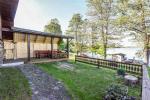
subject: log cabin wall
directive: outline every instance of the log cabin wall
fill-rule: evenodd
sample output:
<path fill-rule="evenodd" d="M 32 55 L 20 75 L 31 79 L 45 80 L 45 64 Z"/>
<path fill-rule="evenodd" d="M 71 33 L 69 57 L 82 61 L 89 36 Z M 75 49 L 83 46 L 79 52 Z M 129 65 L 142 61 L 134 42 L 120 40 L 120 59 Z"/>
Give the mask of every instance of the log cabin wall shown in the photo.
<path fill-rule="evenodd" d="M 27 58 L 28 54 L 27 49 L 27 34 L 17 33 L 13 33 L 13 40 L 4 40 L 4 44 L 5 54 L 4 54 L 6 59 L 14 59 L 23 58 Z M 30 47 L 30 53 L 31 57 L 34 57 L 34 53 L 32 53 L 36 50 L 51 50 L 51 37 L 46 37 L 38 35 L 30 35 L 30 42 L 31 40 Z M 56 50 L 58 49 L 58 43 L 60 39 L 61 38 L 54 38 L 53 45 L 53 49 Z"/>
<path fill-rule="evenodd" d="M 4 58 L 7 59 L 14 59 L 14 44 L 12 40 L 5 40 L 4 43 Z"/>
<path fill-rule="evenodd" d="M 0 64 L 4 63 L 3 62 L 3 47 L 2 34 L 2 16 L 0 11 Z"/>

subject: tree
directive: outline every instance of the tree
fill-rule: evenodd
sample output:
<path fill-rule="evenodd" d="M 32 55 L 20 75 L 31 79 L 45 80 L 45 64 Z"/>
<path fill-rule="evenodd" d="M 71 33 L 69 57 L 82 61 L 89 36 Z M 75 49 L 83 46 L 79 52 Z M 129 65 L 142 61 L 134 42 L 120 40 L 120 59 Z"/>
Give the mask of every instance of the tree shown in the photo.
<path fill-rule="evenodd" d="M 58 19 L 54 18 L 55 19 L 51 19 L 49 23 L 46 25 L 45 24 L 44 31 L 47 32 L 60 35 L 62 34 L 61 25 L 59 23 Z"/>
<path fill-rule="evenodd" d="M 81 27 L 79 31 L 78 38 L 78 44 L 80 53 L 82 53 L 88 51 L 88 50 L 90 43 L 89 44 L 90 40 L 90 34 L 88 30 L 89 30 L 89 20 L 88 19 L 84 19 L 82 22 L 82 25 L 79 27 Z"/>
<path fill-rule="evenodd" d="M 82 19 L 81 15 L 77 13 L 76 15 L 75 13 L 69 23 L 69 28 L 68 33 L 72 34 L 75 38 L 75 44 L 76 48 L 75 46 L 77 54 L 78 55 L 79 48 L 78 47 L 79 43 L 78 42 L 78 38 L 79 32 L 81 28 L 82 22 L 83 22 Z"/>
<path fill-rule="evenodd" d="M 65 50 L 66 48 L 66 44 L 63 40 L 62 38 L 59 42 L 59 48 L 58 46 L 59 50 Z"/>
<path fill-rule="evenodd" d="M 150 17 L 150 10 L 149 12 L 150 6 L 150 1 L 148 0 L 118 0 L 117 6 L 118 14 L 119 12 L 118 16 L 119 15 L 117 19 L 119 23 L 119 26 L 123 27 L 127 31 L 132 31 L 130 36 L 134 36 L 134 40 L 139 44 L 140 44 L 140 47 L 143 47 L 145 62 L 147 62 L 148 64 L 149 59 L 148 55 L 149 43 L 148 33 L 150 33 L 150 29 L 148 24 L 147 26 L 148 21 Z"/>
<path fill-rule="evenodd" d="M 111 10 L 112 4 L 112 0 L 87 0 L 89 11 L 88 15 L 93 17 L 93 19 L 95 19 L 98 23 L 96 24 L 100 27 L 96 27 L 99 29 L 99 33 L 102 41 L 100 42 L 103 44 L 104 54 L 104 59 L 106 59 L 107 54 L 106 50 L 107 52 L 108 40 L 109 28 L 110 22 Z"/>

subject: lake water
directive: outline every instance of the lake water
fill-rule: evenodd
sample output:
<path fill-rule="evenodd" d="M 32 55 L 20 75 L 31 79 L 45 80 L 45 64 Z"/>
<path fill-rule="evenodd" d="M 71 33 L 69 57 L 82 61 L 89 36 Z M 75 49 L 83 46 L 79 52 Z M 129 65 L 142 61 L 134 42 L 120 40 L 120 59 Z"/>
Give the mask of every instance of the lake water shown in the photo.
<path fill-rule="evenodd" d="M 107 49 L 107 54 L 111 54 L 120 53 L 126 54 L 126 57 L 129 59 L 133 59 L 134 56 L 136 60 L 143 60 L 143 58 L 138 58 L 136 55 L 136 53 L 140 50 L 142 50 L 142 48 L 111 48 Z"/>
<path fill-rule="evenodd" d="M 122 53 L 126 55 L 127 59 L 131 59 L 135 58 L 135 60 L 143 60 L 143 58 L 138 58 L 136 55 L 136 53 L 140 50 L 142 50 L 142 48 L 108 48 L 107 50 L 107 54 L 111 54 Z M 101 58 L 101 56 L 97 54 L 87 53 L 85 54 L 91 57 L 97 58 Z M 107 56 L 107 59 L 111 59 L 111 56 Z"/>

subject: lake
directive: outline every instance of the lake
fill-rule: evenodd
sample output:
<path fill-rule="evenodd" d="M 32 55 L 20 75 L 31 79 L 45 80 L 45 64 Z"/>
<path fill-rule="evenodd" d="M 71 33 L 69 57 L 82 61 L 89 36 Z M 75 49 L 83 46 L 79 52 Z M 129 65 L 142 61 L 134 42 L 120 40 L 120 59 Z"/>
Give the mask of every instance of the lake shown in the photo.
<path fill-rule="evenodd" d="M 138 58 L 136 55 L 136 53 L 140 50 L 142 50 L 142 48 L 108 48 L 107 50 L 107 54 L 111 54 L 120 53 L 126 54 L 126 57 L 129 59 L 133 59 L 134 56 L 136 60 L 143 60 L 143 58 Z"/>
<path fill-rule="evenodd" d="M 135 60 L 143 60 L 143 58 L 138 58 L 136 54 L 139 50 L 142 50 L 142 48 L 108 48 L 107 50 L 107 54 L 110 54 L 122 53 L 126 55 L 127 59 L 131 59 L 135 58 Z M 91 57 L 97 58 L 101 58 L 101 56 L 97 54 L 88 53 L 84 53 L 87 55 Z M 108 55 L 107 58 L 107 59 L 111 59 L 111 56 Z"/>

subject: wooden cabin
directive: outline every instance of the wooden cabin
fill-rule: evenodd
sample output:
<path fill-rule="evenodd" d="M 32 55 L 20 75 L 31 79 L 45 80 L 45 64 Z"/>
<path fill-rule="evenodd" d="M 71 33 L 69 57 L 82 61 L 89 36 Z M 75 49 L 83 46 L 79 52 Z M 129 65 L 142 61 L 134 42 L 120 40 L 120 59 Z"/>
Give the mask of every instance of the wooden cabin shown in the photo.
<path fill-rule="evenodd" d="M 71 37 L 63 35 L 57 35 L 54 33 L 49 33 L 32 30 L 14 27 L 14 19 L 15 15 L 19 0 L 0 0 L 0 64 L 4 63 L 2 62 L 9 59 L 18 59 L 23 58 L 28 60 L 29 62 L 31 58 L 43 58 L 45 57 L 53 59 L 54 58 L 67 58 L 69 54 L 69 41 L 74 38 L 72 37 Z M 59 42 L 63 39 L 66 39 L 67 43 L 66 47 L 66 51 L 60 51 L 58 47 L 59 46 Z"/>

